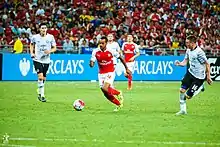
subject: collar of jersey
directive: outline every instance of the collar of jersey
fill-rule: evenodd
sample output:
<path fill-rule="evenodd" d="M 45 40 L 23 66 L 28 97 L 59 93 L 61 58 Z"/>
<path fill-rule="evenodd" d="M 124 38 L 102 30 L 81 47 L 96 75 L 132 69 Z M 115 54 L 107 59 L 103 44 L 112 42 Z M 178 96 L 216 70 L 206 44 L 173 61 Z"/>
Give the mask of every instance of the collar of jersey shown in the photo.
<path fill-rule="evenodd" d="M 98 49 L 99 51 L 106 52 L 107 50 L 107 49 L 104 51 L 102 51 L 99 47 Z"/>

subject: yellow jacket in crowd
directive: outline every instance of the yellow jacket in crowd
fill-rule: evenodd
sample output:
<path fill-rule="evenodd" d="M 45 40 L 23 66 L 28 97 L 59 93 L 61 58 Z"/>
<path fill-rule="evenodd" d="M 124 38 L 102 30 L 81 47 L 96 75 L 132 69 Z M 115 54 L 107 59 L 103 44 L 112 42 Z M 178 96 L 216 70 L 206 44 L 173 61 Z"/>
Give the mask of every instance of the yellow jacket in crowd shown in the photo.
<path fill-rule="evenodd" d="M 17 39 L 14 44 L 14 51 L 13 52 L 18 54 L 23 52 L 23 45 L 20 39 Z"/>

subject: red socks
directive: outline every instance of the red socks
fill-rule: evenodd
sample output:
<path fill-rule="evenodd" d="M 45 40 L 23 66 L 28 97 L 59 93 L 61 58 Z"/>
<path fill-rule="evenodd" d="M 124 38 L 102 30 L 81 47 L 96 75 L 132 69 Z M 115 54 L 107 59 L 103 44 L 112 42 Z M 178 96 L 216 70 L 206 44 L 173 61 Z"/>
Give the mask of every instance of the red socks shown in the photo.
<path fill-rule="evenodd" d="M 120 101 L 117 99 L 112 95 L 108 95 L 108 99 L 113 103 L 118 106 L 119 104 L 120 106 Z"/>
<path fill-rule="evenodd" d="M 107 99 L 116 105 L 120 105 L 120 101 L 113 96 L 115 95 L 112 95 L 103 91 L 104 94 Z"/>
<path fill-rule="evenodd" d="M 108 89 L 108 93 L 111 95 L 119 95 L 121 93 L 119 91 L 109 86 Z"/>
<path fill-rule="evenodd" d="M 129 75 L 128 78 L 128 89 L 131 89 L 132 87 L 132 75 Z"/>

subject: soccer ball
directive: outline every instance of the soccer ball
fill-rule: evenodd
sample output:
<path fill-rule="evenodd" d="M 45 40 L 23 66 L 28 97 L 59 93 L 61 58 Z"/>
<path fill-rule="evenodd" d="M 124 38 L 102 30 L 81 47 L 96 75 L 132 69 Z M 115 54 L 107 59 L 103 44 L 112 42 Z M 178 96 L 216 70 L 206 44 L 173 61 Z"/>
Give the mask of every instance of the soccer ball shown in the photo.
<path fill-rule="evenodd" d="M 78 111 L 80 111 L 84 108 L 85 104 L 82 100 L 78 99 L 76 100 L 75 100 L 73 104 L 73 108 Z"/>

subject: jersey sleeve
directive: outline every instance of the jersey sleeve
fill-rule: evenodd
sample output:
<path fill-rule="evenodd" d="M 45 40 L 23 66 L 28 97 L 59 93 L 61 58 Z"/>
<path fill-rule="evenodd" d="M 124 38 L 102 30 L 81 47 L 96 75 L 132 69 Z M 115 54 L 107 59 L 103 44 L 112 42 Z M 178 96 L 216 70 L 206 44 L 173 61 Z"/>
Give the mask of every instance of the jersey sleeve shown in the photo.
<path fill-rule="evenodd" d="M 198 53 L 198 58 L 197 58 L 200 63 L 202 64 L 206 62 L 208 62 L 207 59 L 206 54 L 205 56 L 205 52 L 201 51 L 199 52 Z"/>
<path fill-rule="evenodd" d="M 97 52 L 95 48 L 92 52 L 91 59 L 89 60 L 95 62 L 96 60 L 96 52 Z"/>
<path fill-rule="evenodd" d="M 55 36 L 51 35 L 51 39 L 52 37 L 51 42 L 51 46 L 56 46 L 56 42 L 54 37 Z"/>

